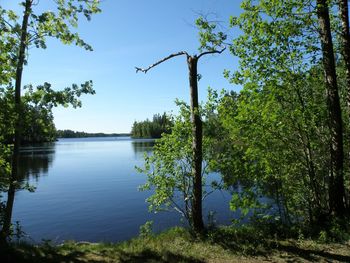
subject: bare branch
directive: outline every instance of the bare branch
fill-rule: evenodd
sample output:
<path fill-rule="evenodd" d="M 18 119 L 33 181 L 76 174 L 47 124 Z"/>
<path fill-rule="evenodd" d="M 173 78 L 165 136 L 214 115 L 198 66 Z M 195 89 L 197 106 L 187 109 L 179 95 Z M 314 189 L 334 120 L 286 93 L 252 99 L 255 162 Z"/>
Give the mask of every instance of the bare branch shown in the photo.
<path fill-rule="evenodd" d="M 164 58 L 149 66 L 148 68 L 144 69 L 138 67 L 134 67 L 136 68 L 136 73 L 138 73 L 140 71 L 146 73 L 147 73 L 147 71 L 168 60 L 174 57 L 182 55 L 187 55 L 188 57 L 188 53 L 184 51 L 180 51 L 182 52 L 175 53 L 168 56 Z"/>
<path fill-rule="evenodd" d="M 198 55 L 198 59 L 203 56 L 209 54 L 220 54 L 227 48 L 225 47 L 221 50 L 217 50 L 207 51 L 202 53 Z"/>
<path fill-rule="evenodd" d="M 187 214 L 173 199 L 173 198 L 168 199 L 170 200 L 174 207 L 173 206 L 174 210 L 175 210 L 181 214 L 186 218 L 187 218 Z"/>
<path fill-rule="evenodd" d="M 216 189 L 212 190 L 208 192 L 207 192 L 203 195 L 202 200 L 203 200 L 208 196 L 213 193 Z"/>

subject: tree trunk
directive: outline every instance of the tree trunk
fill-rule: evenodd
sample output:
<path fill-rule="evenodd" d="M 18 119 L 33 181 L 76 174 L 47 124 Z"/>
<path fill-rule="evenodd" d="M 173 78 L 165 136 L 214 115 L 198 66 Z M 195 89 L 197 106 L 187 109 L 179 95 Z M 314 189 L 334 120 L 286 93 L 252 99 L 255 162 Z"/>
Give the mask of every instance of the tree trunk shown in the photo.
<path fill-rule="evenodd" d="M 341 19 L 342 24 L 341 33 L 342 49 L 342 53 L 344 61 L 346 68 L 346 76 L 347 82 L 346 95 L 346 99 L 348 118 L 350 121 L 350 42 L 349 23 L 349 19 L 348 0 L 339 0 L 338 4 L 339 6 L 339 11 Z M 347 204 L 349 210 L 350 204 Z M 350 157 L 350 151 L 348 154 Z"/>
<path fill-rule="evenodd" d="M 15 182 L 11 181 L 9 187 L 8 191 L 7 196 L 6 206 L 4 210 L 4 220 L 3 227 L 1 231 L 1 242 L 6 243 L 9 236 L 11 232 L 11 224 L 13 207 L 15 196 L 16 187 Z"/>
<path fill-rule="evenodd" d="M 22 124 L 21 103 L 21 86 L 23 69 L 25 58 L 25 50 L 27 46 L 27 31 L 29 18 L 31 11 L 32 4 L 32 0 L 25 0 L 25 8 L 23 16 L 21 31 L 21 36 L 16 69 L 15 90 L 15 110 L 16 114 L 15 118 L 15 126 L 14 145 L 12 157 L 10 183 L 5 211 L 3 227 L 1 233 L 1 239 L 6 240 L 10 233 L 11 222 L 13 205 L 14 199 L 17 180 L 18 169 L 19 151 L 21 140 L 22 133 L 22 129 L 21 124 Z"/>
<path fill-rule="evenodd" d="M 347 88 L 347 98 L 346 98 L 349 117 L 350 117 L 350 45 L 349 24 L 348 3 L 348 1 L 346 0 L 339 0 L 339 10 L 342 24 L 341 33 L 342 49 L 342 53 L 346 68 Z"/>
<path fill-rule="evenodd" d="M 322 49 L 325 79 L 325 83 L 327 91 L 327 100 L 329 116 L 329 121 L 331 136 L 331 171 L 329 183 L 329 199 L 330 211 L 336 215 L 336 216 L 343 217 L 345 212 L 345 207 L 344 203 L 345 193 L 343 173 L 344 158 L 342 117 L 340 103 L 338 87 L 337 83 L 335 63 L 329 15 L 329 9 L 327 4 L 327 0 L 317 0 L 317 13 L 320 29 L 320 37 Z"/>
<path fill-rule="evenodd" d="M 195 233 L 202 233 L 204 229 L 204 225 L 202 215 L 202 122 L 200 116 L 198 102 L 198 92 L 197 69 L 197 63 L 198 59 L 197 56 L 192 57 L 187 55 L 187 60 L 189 71 L 190 97 L 191 116 L 192 130 L 192 165 L 193 187 L 193 203 L 192 208 L 193 226 Z"/>

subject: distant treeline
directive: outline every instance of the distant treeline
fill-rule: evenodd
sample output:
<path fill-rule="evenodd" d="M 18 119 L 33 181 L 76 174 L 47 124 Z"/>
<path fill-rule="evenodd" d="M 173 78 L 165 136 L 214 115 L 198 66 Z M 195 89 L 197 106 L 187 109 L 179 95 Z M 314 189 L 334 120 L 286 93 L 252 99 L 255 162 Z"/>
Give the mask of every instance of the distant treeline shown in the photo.
<path fill-rule="evenodd" d="M 91 133 L 83 132 L 68 130 L 57 130 L 57 138 L 75 138 L 94 137 L 115 137 L 130 136 L 130 134 L 128 133 L 114 133 L 110 134 L 102 133 Z"/>
<path fill-rule="evenodd" d="M 157 114 L 153 115 L 153 119 L 151 120 L 147 119 L 144 121 L 138 122 L 134 122 L 132 127 L 131 136 L 134 138 L 160 138 L 163 132 L 164 133 L 169 133 L 171 132 L 172 122 L 169 116 L 165 113 L 161 114 L 163 115 Z"/>

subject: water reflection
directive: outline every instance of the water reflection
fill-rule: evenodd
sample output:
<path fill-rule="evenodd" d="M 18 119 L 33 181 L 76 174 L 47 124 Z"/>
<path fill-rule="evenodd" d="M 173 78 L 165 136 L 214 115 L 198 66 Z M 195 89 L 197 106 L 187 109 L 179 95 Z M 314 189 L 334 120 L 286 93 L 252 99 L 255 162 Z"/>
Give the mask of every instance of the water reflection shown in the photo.
<path fill-rule="evenodd" d="M 155 144 L 155 140 L 153 139 L 136 139 L 132 141 L 132 147 L 136 158 L 142 158 L 145 152 L 146 153 L 148 154 L 151 153 Z"/>
<path fill-rule="evenodd" d="M 20 154 L 19 160 L 18 181 L 25 181 L 32 178 L 33 179 L 38 180 L 40 176 L 47 175 L 50 167 L 52 166 L 55 156 L 55 143 L 46 144 L 33 146 L 22 147 Z"/>
<path fill-rule="evenodd" d="M 0 238 L 2 241 L 9 238 L 14 204 L 16 192 L 18 190 L 25 188 L 25 182 L 29 181 L 29 179 L 34 178 L 37 182 L 41 174 L 42 175 L 46 175 L 54 159 L 55 151 L 55 144 L 45 144 L 43 145 L 29 146 L 21 148 L 19 156 L 15 157 L 17 161 L 17 168 L 9 182 L 7 192 L 7 196 L 6 201 L 1 201 L 2 193 L 0 193 L 0 204 L 1 206 L 0 213 L 3 213 L 2 217 L 3 221 L 1 225 Z"/>

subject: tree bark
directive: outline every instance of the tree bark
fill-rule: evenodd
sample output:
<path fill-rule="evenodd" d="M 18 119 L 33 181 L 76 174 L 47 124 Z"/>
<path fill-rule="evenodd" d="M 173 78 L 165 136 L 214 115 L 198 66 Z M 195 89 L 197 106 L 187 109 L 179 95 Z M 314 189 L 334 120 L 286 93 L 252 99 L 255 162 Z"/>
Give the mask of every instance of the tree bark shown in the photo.
<path fill-rule="evenodd" d="M 192 210 L 193 228 L 196 233 L 202 233 L 204 229 L 204 226 L 202 214 L 202 123 L 199 112 L 198 93 L 197 66 L 198 59 L 197 56 L 187 56 L 187 60 L 189 72 L 190 98 L 191 119 L 192 127 L 192 165 L 193 187 L 193 199 Z"/>
<path fill-rule="evenodd" d="M 19 155 L 19 150 L 21 142 L 22 133 L 21 94 L 21 86 L 23 69 L 25 58 L 25 52 L 27 45 L 27 32 L 29 17 L 31 12 L 32 4 L 32 0 L 26 0 L 21 29 L 21 36 L 16 69 L 15 90 L 15 110 L 16 114 L 15 125 L 14 146 L 12 156 L 11 167 L 10 184 L 8 192 L 8 196 L 5 210 L 4 221 L 3 226 L 1 232 L 1 239 L 6 240 L 10 233 L 13 206 L 15 193 L 16 189 L 18 169 Z"/>
<path fill-rule="evenodd" d="M 348 0 L 339 0 L 338 3 L 339 7 L 339 11 L 342 24 L 341 31 L 342 50 L 342 54 L 345 64 L 346 68 L 347 88 L 347 98 L 346 98 L 349 117 L 350 117 L 350 44 L 349 23 L 348 4 Z"/>
<path fill-rule="evenodd" d="M 343 137 L 342 117 L 339 94 L 336 74 L 336 70 L 331 32 L 329 12 L 329 8 L 327 4 L 327 0 L 317 0 L 317 13 L 320 30 L 320 37 L 322 49 L 324 73 L 325 75 L 325 82 L 327 93 L 327 100 L 329 116 L 329 123 L 331 135 L 331 148 L 330 152 L 331 156 L 331 171 L 329 183 L 329 199 L 330 211 L 339 217 L 343 217 L 345 213 L 345 206 L 344 202 L 345 194 L 343 171 L 344 160 Z"/>

